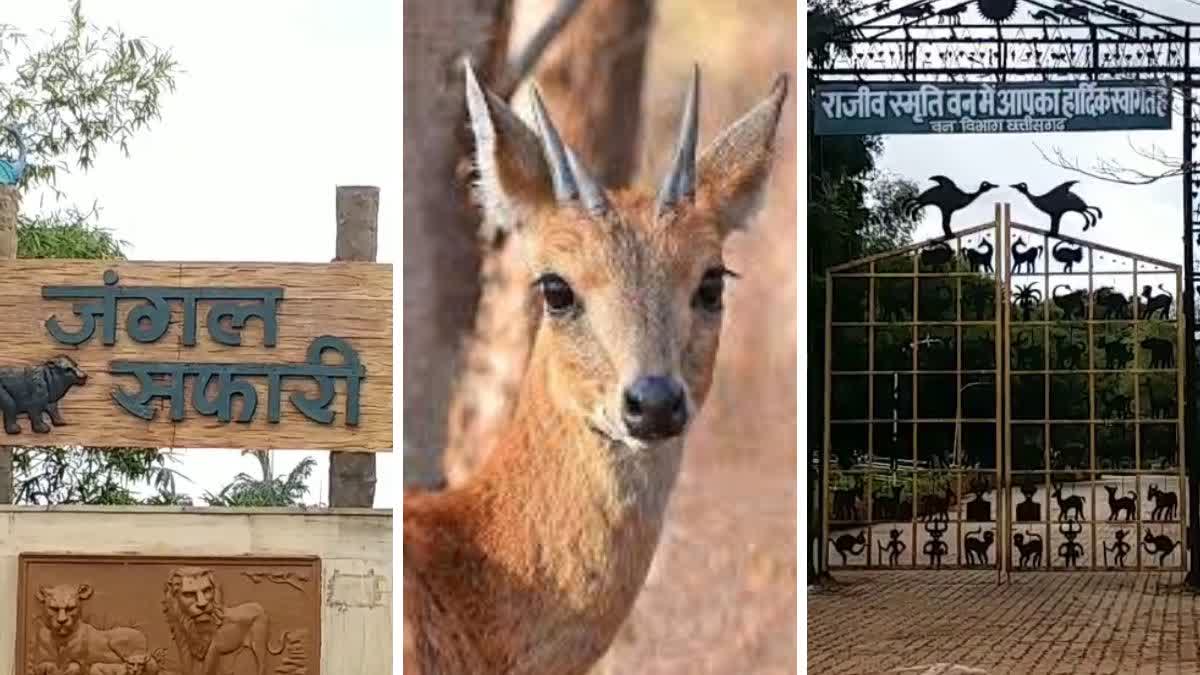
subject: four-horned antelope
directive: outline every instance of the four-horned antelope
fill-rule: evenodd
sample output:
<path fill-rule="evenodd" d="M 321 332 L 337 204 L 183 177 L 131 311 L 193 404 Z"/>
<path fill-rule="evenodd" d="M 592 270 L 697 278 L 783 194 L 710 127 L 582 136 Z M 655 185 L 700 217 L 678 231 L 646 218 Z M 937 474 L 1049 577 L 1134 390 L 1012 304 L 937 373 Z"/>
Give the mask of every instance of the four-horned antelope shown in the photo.
<path fill-rule="evenodd" d="M 544 308 L 513 415 L 494 450 L 468 483 L 447 492 L 404 497 L 404 665 L 409 673 L 584 674 L 606 650 L 640 590 L 659 539 L 665 508 L 681 463 L 682 434 L 709 392 L 720 330 L 724 279 L 731 274 L 722 261 L 725 237 L 745 224 L 761 200 L 787 84 L 782 76 L 765 99 L 723 133 L 696 159 L 700 74 L 693 73 L 672 167 L 656 194 L 635 190 L 609 192 L 596 183 L 556 132 L 535 88 L 532 107 L 535 132 L 479 83 L 468 65 L 466 99 L 476 143 L 478 197 L 487 220 L 515 233 Z"/>

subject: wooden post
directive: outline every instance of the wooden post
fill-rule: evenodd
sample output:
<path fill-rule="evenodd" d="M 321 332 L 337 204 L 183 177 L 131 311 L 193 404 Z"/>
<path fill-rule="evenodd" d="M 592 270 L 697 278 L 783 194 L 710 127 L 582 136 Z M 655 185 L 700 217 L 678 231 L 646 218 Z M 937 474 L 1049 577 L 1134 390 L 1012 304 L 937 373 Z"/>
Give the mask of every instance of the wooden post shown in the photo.
<path fill-rule="evenodd" d="M 17 219 L 20 201 L 20 194 L 16 188 L 11 186 L 0 186 L 0 262 L 17 259 Z M 0 504 L 11 504 L 13 499 L 13 448 L 3 447 L 0 451 Z"/>
<path fill-rule="evenodd" d="M 375 262 L 377 253 L 379 188 L 371 186 L 338 186 L 336 190 L 336 253 L 334 261 Z M 329 473 L 329 507 L 373 508 L 376 482 L 376 460 L 373 452 L 339 452 L 330 452 Z"/>

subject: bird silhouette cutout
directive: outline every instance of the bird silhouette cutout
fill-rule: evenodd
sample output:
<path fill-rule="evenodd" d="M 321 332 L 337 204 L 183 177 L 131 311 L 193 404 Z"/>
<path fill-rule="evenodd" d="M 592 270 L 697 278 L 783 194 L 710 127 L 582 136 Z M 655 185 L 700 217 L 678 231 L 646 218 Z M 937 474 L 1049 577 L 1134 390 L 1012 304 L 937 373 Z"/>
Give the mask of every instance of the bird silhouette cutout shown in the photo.
<path fill-rule="evenodd" d="M 1085 222 L 1083 230 L 1086 231 L 1097 224 L 1098 220 L 1103 217 L 1102 211 L 1097 207 L 1089 206 L 1077 195 L 1071 192 L 1071 187 L 1079 182 L 1072 180 L 1063 183 L 1042 195 L 1034 195 L 1030 193 L 1027 184 L 1023 182 L 1010 186 L 1025 195 L 1034 207 L 1051 217 L 1050 230 L 1050 235 L 1058 235 L 1062 217 L 1068 213 L 1077 213 L 1084 217 Z"/>
<path fill-rule="evenodd" d="M 12 159 L 0 157 L 0 185 L 16 185 L 21 181 L 26 169 L 26 148 L 23 140 L 18 130 L 10 126 L 5 126 L 4 129 L 14 141 L 18 149 L 18 156 Z"/>
<path fill-rule="evenodd" d="M 953 213 L 966 207 L 987 191 L 998 187 L 986 181 L 981 182 L 979 189 L 974 192 L 968 193 L 957 187 L 955 183 L 945 176 L 936 175 L 929 177 L 936 185 L 922 192 L 906 204 L 906 211 L 910 217 L 915 219 L 922 209 L 928 206 L 936 206 L 941 211 L 944 236 L 948 238 L 953 236 L 950 224 Z"/>

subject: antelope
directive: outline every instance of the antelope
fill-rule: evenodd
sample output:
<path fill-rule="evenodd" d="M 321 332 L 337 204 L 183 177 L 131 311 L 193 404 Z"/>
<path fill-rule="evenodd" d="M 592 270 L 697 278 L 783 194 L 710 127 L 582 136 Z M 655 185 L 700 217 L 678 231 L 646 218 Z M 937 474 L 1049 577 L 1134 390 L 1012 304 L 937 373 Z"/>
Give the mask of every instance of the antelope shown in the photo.
<path fill-rule="evenodd" d="M 762 201 L 788 81 L 782 74 L 769 94 L 697 156 L 699 68 L 693 69 L 671 167 L 656 194 L 640 189 L 609 191 L 597 183 L 559 136 L 534 86 L 531 129 L 499 98 L 484 89 L 466 63 L 466 103 L 476 144 L 477 194 L 485 222 L 514 233 L 544 310 L 512 415 L 496 446 L 469 481 L 448 491 L 404 496 L 404 670 L 422 674 L 584 674 L 606 651 L 640 591 L 659 540 L 665 510 L 680 468 L 684 432 L 709 393 L 720 334 L 724 278 L 734 274 L 723 265 L 722 248 L 728 234 L 743 229 Z"/>

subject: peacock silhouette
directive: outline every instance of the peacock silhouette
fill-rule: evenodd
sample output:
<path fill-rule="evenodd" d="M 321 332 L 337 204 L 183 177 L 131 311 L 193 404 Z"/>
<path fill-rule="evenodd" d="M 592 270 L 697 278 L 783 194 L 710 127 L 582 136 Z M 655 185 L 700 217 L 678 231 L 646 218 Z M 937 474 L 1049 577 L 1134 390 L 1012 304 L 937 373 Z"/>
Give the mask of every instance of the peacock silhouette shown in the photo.
<path fill-rule="evenodd" d="M 0 158 L 0 185 L 19 185 L 27 167 L 26 158 L 27 150 L 23 139 L 17 128 L 5 124 L 4 129 L 13 140 L 18 150 L 18 156 L 14 159 Z"/>
<path fill-rule="evenodd" d="M 1071 192 L 1071 187 L 1079 182 L 1072 180 L 1063 183 L 1042 195 L 1034 195 L 1030 193 L 1027 184 L 1022 182 L 1010 186 L 1025 195 L 1034 207 L 1051 217 L 1050 230 L 1051 235 L 1058 235 L 1062 217 L 1068 213 L 1077 213 L 1083 216 L 1085 222 L 1084 231 L 1096 225 L 1099 219 L 1103 217 L 1102 211 L 1097 207 L 1089 206 L 1077 195 Z"/>
<path fill-rule="evenodd" d="M 945 176 L 936 175 L 929 178 L 937 185 L 926 190 L 907 202 L 905 208 L 911 217 L 915 218 L 921 210 L 930 205 L 938 207 L 942 215 L 942 227 L 946 238 L 952 237 L 953 233 L 950 226 L 952 214 L 966 207 L 987 191 L 998 187 L 986 181 L 981 182 L 979 189 L 971 194 L 957 187 L 955 183 Z"/>

